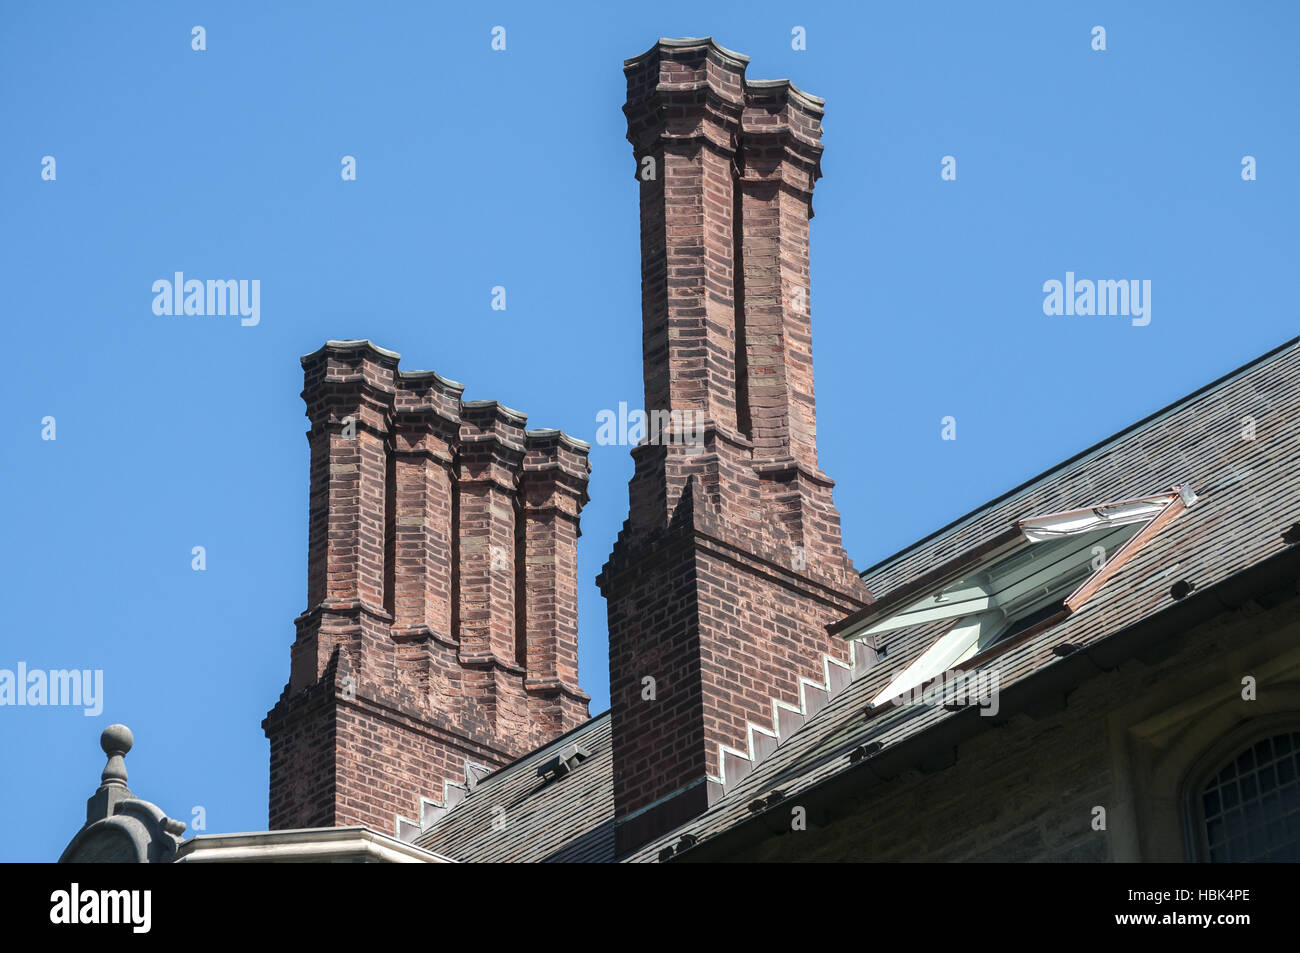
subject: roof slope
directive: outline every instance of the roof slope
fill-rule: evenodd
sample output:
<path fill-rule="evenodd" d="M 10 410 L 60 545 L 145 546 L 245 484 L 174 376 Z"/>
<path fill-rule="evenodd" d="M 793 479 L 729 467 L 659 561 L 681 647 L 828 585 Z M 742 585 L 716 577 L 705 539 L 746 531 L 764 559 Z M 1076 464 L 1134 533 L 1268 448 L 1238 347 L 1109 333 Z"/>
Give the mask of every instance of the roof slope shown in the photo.
<path fill-rule="evenodd" d="M 1060 660 L 1050 650 L 1061 642 L 1089 645 L 1172 606 L 1171 584 L 1184 579 L 1203 589 L 1243 571 L 1288 547 L 1280 535 L 1300 517 L 1300 337 L 1038 477 L 863 573 L 872 592 L 880 599 L 909 580 L 987 541 L 1018 519 L 1162 491 L 1177 483 L 1187 483 L 1201 498 L 1146 545 L 1074 614 L 989 661 L 1004 688 Z M 886 634 L 887 655 L 855 681 L 703 815 L 638 850 L 629 860 L 655 861 L 661 849 L 689 833 L 703 840 L 747 820 L 752 802 L 778 789 L 789 797 L 847 769 L 852 748 L 877 741 L 889 747 L 958 716 L 940 707 L 910 706 L 865 721 L 863 713 L 875 695 L 943 633 L 948 622 Z M 1245 417 L 1255 419 L 1256 439 L 1242 437 Z"/>
<path fill-rule="evenodd" d="M 478 782 L 466 797 L 441 820 L 414 839 L 418 846 L 461 862 L 608 862 L 613 860 L 613 807 L 611 720 L 608 710 L 553 742 L 500 769 Z M 538 768 L 571 743 L 581 744 L 591 755 L 566 776 L 549 782 L 538 775 Z"/>
<path fill-rule="evenodd" d="M 1280 534 L 1300 518 L 1300 343 L 1299 337 L 984 506 L 862 574 L 878 598 L 997 535 L 1018 519 L 1159 492 L 1179 483 L 1189 484 L 1199 498 L 1193 507 L 1164 528 L 1074 614 L 990 660 L 1003 689 L 1059 661 L 1051 647 L 1065 641 L 1087 646 L 1172 606 L 1171 584 L 1185 579 L 1202 589 L 1242 572 L 1287 548 Z M 613 859 L 611 716 L 606 712 L 563 738 L 488 776 L 452 811 L 415 843 L 461 861 L 608 861 Z M 950 623 L 940 622 L 885 635 L 886 656 L 856 679 L 703 815 L 637 850 L 628 860 L 651 861 L 687 832 L 704 841 L 750 818 L 750 804 L 778 789 L 790 797 L 848 769 L 852 748 L 877 741 L 888 747 L 923 734 L 958 715 L 938 707 L 915 706 L 887 711 L 867 721 L 862 714 L 876 694 L 941 635 Z M 570 775 L 544 786 L 535 769 L 572 741 L 580 741 L 593 755 Z M 504 808 L 504 829 L 492 830 L 493 807 Z M 1243 419 L 1256 421 L 1255 440 L 1243 439 Z"/>

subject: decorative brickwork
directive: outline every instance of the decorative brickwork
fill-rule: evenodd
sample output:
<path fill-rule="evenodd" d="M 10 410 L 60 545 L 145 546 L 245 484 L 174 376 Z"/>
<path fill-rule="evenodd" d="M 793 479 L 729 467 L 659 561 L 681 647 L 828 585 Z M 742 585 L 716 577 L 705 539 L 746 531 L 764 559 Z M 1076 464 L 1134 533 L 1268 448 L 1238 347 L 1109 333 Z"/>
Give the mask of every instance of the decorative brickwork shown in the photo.
<path fill-rule="evenodd" d="M 665 40 L 625 65 L 628 89 L 626 113 L 640 187 L 645 398 L 647 410 L 695 412 L 703 423 L 703 445 L 668 441 L 636 447 L 628 520 L 599 579 L 609 612 L 617 850 L 625 851 L 702 810 L 734 774 L 782 737 L 781 710 L 808 714 L 810 685 L 834 692 L 864 660 L 824 628 L 871 599 L 844 551 L 830 479 L 818 468 L 808 283 L 812 188 L 820 173 L 822 101 L 785 82 L 748 82 L 745 58 L 706 40 Z"/>
<path fill-rule="evenodd" d="M 430 372 L 398 370 L 399 355 L 362 341 L 332 342 L 302 359 L 311 451 L 308 608 L 297 620 L 289 684 L 263 725 L 271 744 L 270 828 L 362 825 L 393 832 L 399 817 L 417 818 L 442 801 L 447 783 L 463 784 L 478 766 L 498 767 L 586 721 L 589 697 L 578 688 L 576 553 L 580 512 L 587 499 L 588 446 L 555 430 L 525 430 L 526 417 L 493 401 L 462 402 L 463 386 Z"/>

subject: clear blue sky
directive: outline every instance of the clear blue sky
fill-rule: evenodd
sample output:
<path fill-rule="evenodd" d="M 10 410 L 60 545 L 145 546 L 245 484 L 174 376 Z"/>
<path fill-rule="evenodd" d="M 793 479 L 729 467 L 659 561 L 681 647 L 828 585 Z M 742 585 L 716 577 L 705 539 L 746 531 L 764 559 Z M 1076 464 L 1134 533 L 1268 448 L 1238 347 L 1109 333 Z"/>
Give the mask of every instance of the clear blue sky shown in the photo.
<path fill-rule="evenodd" d="M 103 669 L 105 711 L 0 707 L 0 859 L 54 859 L 76 831 L 103 764 L 96 738 L 106 723 L 125 721 L 137 735 L 128 763 L 133 790 L 185 821 L 203 805 L 209 832 L 265 828 L 268 752 L 259 724 L 287 680 L 293 618 L 305 608 L 308 460 L 298 358 L 331 338 L 366 338 L 468 385 L 466 399 L 494 398 L 530 414 L 530 424 L 593 439 L 598 410 L 641 403 L 637 191 L 623 117 L 622 62 L 664 36 L 708 35 L 751 57 L 750 78 L 785 78 L 826 99 L 824 178 L 816 189 L 812 304 L 822 467 L 835 478 L 847 549 L 863 569 L 990 498 L 1289 338 L 1296 330 L 1299 57 L 1295 4 L 1090 3 L 704 4 L 639 4 L 262 4 L 6 4 L 0 11 L 0 234 L 8 347 L 0 441 L 6 514 L 0 573 L 7 594 L 0 667 Z M 581 676 L 597 712 L 608 706 L 605 607 L 593 583 L 627 511 L 628 449 L 597 446 L 580 550 Z M 153 315 L 151 284 L 173 274 L 261 280 L 261 321 Z M 1151 320 L 1043 315 L 1043 284 L 1066 275 L 1152 281 Z M 492 286 L 508 288 L 508 311 L 489 309 Z M 341 156 L 357 157 L 357 182 L 340 180 Z M 957 157 L 957 181 L 940 181 L 942 156 Z M 1257 157 L 1258 181 L 1241 180 L 1242 156 Z M 939 439 L 943 416 L 957 418 L 957 441 Z M 190 570 L 194 545 L 207 547 L 207 571 Z M 193 25 L 206 27 L 206 52 L 190 50 Z M 1092 26 L 1107 28 L 1107 51 L 1091 50 Z M 494 25 L 506 26 L 506 52 L 489 48 Z M 807 50 L 791 50 L 793 26 L 806 27 Z M 57 440 L 41 440 L 43 417 L 56 417 Z M 41 179 L 44 155 L 56 157 L 56 180 Z"/>

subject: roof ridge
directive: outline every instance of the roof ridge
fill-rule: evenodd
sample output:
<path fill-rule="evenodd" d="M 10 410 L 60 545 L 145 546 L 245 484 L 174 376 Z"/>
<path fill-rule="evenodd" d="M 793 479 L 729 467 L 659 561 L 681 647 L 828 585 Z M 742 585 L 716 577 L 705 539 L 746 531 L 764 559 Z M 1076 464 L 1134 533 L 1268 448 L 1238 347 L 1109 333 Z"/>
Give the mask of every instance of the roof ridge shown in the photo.
<path fill-rule="evenodd" d="M 865 578 L 913 553 L 928 543 L 940 538 L 995 506 L 1011 499 L 1073 465 L 1096 455 L 1120 439 L 1172 413 L 1204 395 L 1215 390 L 1261 366 L 1300 344 L 1300 336 L 1297 336 L 1195 390 L 1003 493 L 859 572 L 859 576 Z"/>

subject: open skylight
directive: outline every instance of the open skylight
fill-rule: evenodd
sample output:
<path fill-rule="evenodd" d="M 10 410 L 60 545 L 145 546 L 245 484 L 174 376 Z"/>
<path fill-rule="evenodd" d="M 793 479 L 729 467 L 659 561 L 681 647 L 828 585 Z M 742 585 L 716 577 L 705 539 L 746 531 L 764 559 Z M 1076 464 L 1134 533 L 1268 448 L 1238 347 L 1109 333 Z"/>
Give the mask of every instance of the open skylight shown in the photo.
<path fill-rule="evenodd" d="M 910 627 L 951 620 L 953 626 L 877 695 L 872 705 L 885 703 L 1032 627 L 1077 610 L 1124 562 L 1171 520 L 1196 500 L 1190 489 L 1177 487 L 1166 493 L 1020 520 L 1009 530 L 973 552 L 941 566 L 841 624 L 840 635 L 849 639 L 871 638 Z"/>

